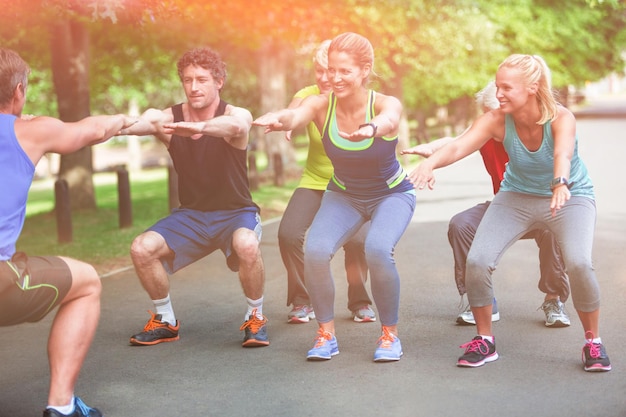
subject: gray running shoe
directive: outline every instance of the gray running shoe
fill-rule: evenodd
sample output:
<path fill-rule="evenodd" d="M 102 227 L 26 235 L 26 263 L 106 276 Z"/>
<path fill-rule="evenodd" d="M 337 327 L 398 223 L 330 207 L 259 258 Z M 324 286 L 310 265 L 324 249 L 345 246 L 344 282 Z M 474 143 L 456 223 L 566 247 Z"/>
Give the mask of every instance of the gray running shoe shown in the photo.
<path fill-rule="evenodd" d="M 570 326 L 570 320 L 567 314 L 564 309 L 564 304 L 555 298 L 551 300 L 547 300 L 539 307 L 544 311 L 545 315 L 545 326 L 550 327 L 565 327 Z"/>
<path fill-rule="evenodd" d="M 312 307 L 308 305 L 295 305 L 292 309 L 288 314 L 288 323 L 296 324 L 303 323 L 307 323 L 311 320 L 315 320 L 315 315 L 314 311 Z"/>
<path fill-rule="evenodd" d="M 476 325 L 475 320 L 472 312 L 469 303 L 463 305 L 463 296 L 460 306 L 462 311 L 457 315 L 456 323 L 460 325 Z M 492 322 L 496 322 L 500 320 L 500 316 L 496 299 L 494 298 L 493 302 L 492 311 Z"/>
<path fill-rule="evenodd" d="M 376 322 L 376 317 L 375 313 L 372 308 L 368 305 L 364 305 L 364 306 L 352 312 L 352 316 L 354 321 L 359 323 L 372 322 Z"/>

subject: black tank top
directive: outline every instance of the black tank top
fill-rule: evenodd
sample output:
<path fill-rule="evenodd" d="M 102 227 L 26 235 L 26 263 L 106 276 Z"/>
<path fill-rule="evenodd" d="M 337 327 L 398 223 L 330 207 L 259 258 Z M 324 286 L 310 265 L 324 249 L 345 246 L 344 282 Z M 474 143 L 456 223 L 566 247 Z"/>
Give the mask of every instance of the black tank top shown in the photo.
<path fill-rule="evenodd" d="M 168 151 L 171 157 L 178 176 L 178 188 L 181 207 L 203 211 L 231 210 L 246 207 L 258 207 L 252 200 L 249 188 L 247 173 L 247 150 L 243 150 L 232 147 L 224 138 L 212 137 L 205 135 L 198 139 L 194 139 L 172 135 Z M 174 122 L 183 121 L 182 103 L 172 106 Z M 221 100 L 214 116 L 220 116 L 224 114 L 227 103 Z"/>

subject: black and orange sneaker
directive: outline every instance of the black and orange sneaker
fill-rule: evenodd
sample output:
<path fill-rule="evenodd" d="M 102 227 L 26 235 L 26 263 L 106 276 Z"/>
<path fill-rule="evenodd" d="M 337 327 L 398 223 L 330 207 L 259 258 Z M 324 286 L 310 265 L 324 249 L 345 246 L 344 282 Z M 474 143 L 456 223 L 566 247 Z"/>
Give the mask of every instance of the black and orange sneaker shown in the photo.
<path fill-rule="evenodd" d="M 175 326 L 173 326 L 167 322 L 162 321 L 162 316 L 159 314 L 155 314 L 149 311 L 151 318 L 145 326 L 142 332 L 134 335 L 130 338 L 130 344 L 135 345 L 144 346 L 153 345 L 164 342 L 170 342 L 179 340 L 179 328 L 180 324 L 177 320 Z"/>
<path fill-rule="evenodd" d="M 256 315 L 256 309 L 254 309 L 251 314 L 248 320 L 244 322 L 239 329 L 245 331 L 244 339 L 242 345 L 244 347 L 261 347 L 269 345 L 269 341 L 266 327 L 267 319 L 264 315 L 260 320 Z"/>

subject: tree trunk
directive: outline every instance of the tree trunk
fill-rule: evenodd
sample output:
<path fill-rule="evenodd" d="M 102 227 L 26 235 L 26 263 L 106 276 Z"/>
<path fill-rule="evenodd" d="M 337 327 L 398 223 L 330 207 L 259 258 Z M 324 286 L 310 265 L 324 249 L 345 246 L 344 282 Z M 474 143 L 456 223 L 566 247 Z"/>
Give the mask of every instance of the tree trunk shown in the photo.
<path fill-rule="evenodd" d="M 286 87 L 287 46 L 283 43 L 274 39 L 268 39 L 259 50 L 260 72 L 259 84 L 261 89 L 261 114 L 285 108 L 288 102 Z M 267 154 L 267 159 L 275 175 L 274 183 L 278 185 L 284 184 L 283 172 L 282 167 L 289 164 L 292 150 L 290 145 L 285 139 L 284 132 L 273 132 L 265 135 L 264 148 Z M 275 166 L 277 161 L 282 162 L 281 166 Z M 262 130 L 258 137 L 263 137 Z"/>
<path fill-rule="evenodd" d="M 406 72 L 406 67 L 402 65 L 397 64 L 393 59 L 389 59 L 387 63 L 390 67 L 394 76 L 387 80 L 384 84 L 386 94 L 396 97 L 400 102 L 404 102 L 404 91 L 402 83 L 403 76 Z M 397 155 L 404 166 L 407 166 L 409 161 L 408 155 L 400 155 L 400 151 L 410 147 L 410 131 L 407 112 L 403 110 L 400 120 L 398 138 L 398 146 L 396 150 Z M 389 56 L 393 56 L 392 52 Z"/>
<path fill-rule="evenodd" d="M 89 73 L 89 40 L 88 33 L 83 24 L 69 20 L 60 20 L 52 25 L 50 42 L 53 80 L 57 97 L 60 120 L 67 122 L 74 122 L 82 119 L 90 115 Z M 92 151 L 91 147 L 86 147 L 78 151 L 61 157 L 59 173 L 59 178 L 67 181 L 71 198 L 71 209 L 95 209 L 96 205 L 93 181 L 93 170 Z"/>

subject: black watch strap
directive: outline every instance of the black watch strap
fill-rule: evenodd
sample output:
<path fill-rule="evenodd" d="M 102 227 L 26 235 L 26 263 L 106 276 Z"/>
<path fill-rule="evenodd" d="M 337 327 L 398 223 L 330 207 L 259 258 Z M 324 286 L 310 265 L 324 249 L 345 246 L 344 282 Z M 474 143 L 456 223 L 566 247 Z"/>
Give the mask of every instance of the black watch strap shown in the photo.
<path fill-rule="evenodd" d="M 377 129 L 377 125 L 371 122 L 370 123 L 366 123 L 361 125 L 359 125 L 359 129 L 360 129 L 367 126 L 371 126 L 373 130 L 373 132 L 371 136 L 372 138 L 375 137 L 376 137 Z"/>

